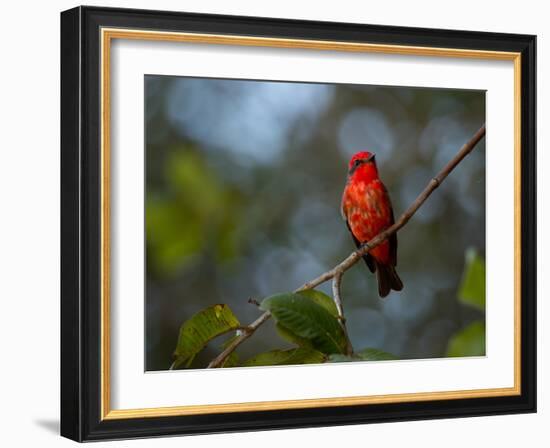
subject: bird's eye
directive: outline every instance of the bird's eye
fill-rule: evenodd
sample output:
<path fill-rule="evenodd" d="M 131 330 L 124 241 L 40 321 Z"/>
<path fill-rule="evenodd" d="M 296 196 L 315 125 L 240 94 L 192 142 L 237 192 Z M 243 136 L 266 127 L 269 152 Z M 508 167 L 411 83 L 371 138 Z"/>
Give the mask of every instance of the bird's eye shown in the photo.
<path fill-rule="evenodd" d="M 356 167 L 360 165 L 361 161 L 362 160 L 358 159 L 354 161 L 354 166 Z"/>

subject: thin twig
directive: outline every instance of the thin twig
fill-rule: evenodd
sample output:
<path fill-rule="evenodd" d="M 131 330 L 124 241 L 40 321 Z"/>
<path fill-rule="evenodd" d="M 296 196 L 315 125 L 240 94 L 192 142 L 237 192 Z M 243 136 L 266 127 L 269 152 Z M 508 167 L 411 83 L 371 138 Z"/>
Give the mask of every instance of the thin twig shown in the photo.
<path fill-rule="evenodd" d="M 394 224 L 383 231 L 352 253 L 345 259 L 333 268 L 314 279 L 305 283 L 294 291 L 295 292 L 312 289 L 321 284 L 338 276 L 339 277 L 362 258 L 366 254 L 371 250 L 380 244 L 403 227 L 423 204 L 431 194 L 445 179 L 449 174 L 474 148 L 477 144 L 486 134 L 486 128 L 484 124 L 445 166 L 437 175 L 432 178 L 424 189 Z M 266 312 L 244 330 L 243 333 L 237 338 L 221 353 L 208 365 L 208 368 L 219 367 L 224 361 L 237 347 L 254 333 L 256 329 L 271 317 L 271 313 Z"/>
<path fill-rule="evenodd" d="M 248 303 L 254 305 L 258 307 L 260 306 L 260 304 L 258 300 L 252 297 L 248 299 Z"/>
<path fill-rule="evenodd" d="M 224 364 L 223 363 L 225 360 L 238 346 L 252 335 L 256 330 L 256 329 L 272 316 L 270 312 L 265 312 L 257 319 L 254 322 L 240 330 L 241 331 L 240 335 L 236 338 L 215 358 L 209 363 L 208 368 L 217 367 Z"/>
<path fill-rule="evenodd" d="M 344 315 L 343 304 L 341 297 L 341 285 L 343 274 L 343 272 L 339 272 L 333 277 L 332 282 L 332 287 L 333 299 L 335 303 L 337 309 L 338 315 L 338 319 L 342 328 L 347 341 L 346 354 L 350 356 L 353 352 L 353 348 L 348 333 L 346 323 L 346 319 Z"/>
<path fill-rule="evenodd" d="M 342 278 L 343 273 L 337 273 L 333 278 L 332 285 L 333 299 L 335 303 L 340 321 L 345 324 L 345 319 L 343 310 L 343 306 L 341 298 L 340 290 Z"/>

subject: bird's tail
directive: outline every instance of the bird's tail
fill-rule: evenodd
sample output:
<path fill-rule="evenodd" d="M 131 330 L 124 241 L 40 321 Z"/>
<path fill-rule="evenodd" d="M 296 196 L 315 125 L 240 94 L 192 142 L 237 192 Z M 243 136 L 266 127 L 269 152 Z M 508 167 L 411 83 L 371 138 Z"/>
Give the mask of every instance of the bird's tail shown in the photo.
<path fill-rule="evenodd" d="M 376 269 L 377 275 L 379 295 L 383 298 L 387 296 L 392 289 L 396 291 L 401 291 L 403 288 L 403 284 L 396 271 L 394 266 L 386 264 L 377 263 Z"/>

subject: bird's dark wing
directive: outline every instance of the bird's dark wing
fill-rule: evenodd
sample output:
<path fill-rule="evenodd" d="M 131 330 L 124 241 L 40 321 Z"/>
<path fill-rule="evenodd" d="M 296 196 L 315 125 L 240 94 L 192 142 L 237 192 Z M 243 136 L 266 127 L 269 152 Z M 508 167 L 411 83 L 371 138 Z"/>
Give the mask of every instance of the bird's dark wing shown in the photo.
<path fill-rule="evenodd" d="M 398 247 L 397 239 L 397 235 L 398 234 L 394 233 L 389 237 L 390 251 L 390 257 L 391 263 L 394 267 L 397 266 L 397 245 Z M 394 222 L 393 217 L 393 210 L 392 213 L 392 226 Z"/>
<path fill-rule="evenodd" d="M 363 258 L 367 265 L 370 271 L 370 272 L 374 273 L 376 270 L 376 264 L 374 260 L 371 255 L 367 253 L 367 254 L 363 256 Z M 361 247 L 361 243 L 355 238 L 347 220 L 346 218 L 346 224 L 355 243 L 358 249 L 359 248 Z"/>
<path fill-rule="evenodd" d="M 344 191 L 342 195 L 341 202 L 340 211 L 342 219 L 346 221 L 347 224 L 347 216 L 346 211 L 344 205 L 345 205 L 345 201 L 346 189 L 344 189 Z M 349 228 L 349 223 L 348 225 L 348 230 Z M 351 228 L 350 231 L 351 233 Z"/>
<path fill-rule="evenodd" d="M 397 264 L 397 245 L 398 247 L 397 238 L 397 234 L 393 233 L 388 239 L 389 243 L 390 261 L 391 265 L 395 267 Z M 390 207 L 390 226 L 394 224 L 394 217 L 393 208 L 387 190 L 384 185 L 384 190 L 387 197 L 388 203 Z"/>

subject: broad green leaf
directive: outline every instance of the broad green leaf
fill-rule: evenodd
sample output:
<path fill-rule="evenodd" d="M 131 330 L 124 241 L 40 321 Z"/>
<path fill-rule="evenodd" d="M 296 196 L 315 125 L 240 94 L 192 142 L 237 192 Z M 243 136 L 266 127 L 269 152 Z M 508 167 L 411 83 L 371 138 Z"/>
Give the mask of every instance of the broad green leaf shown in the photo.
<path fill-rule="evenodd" d="M 300 337 L 296 335 L 286 328 L 280 323 L 276 322 L 276 328 L 277 332 L 281 338 L 300 347 L 308 348 L 312 348 L 312 344 L 310 340 Z"/>
<path fill-rule="evenodd" d="M 174 365 L 176 367 L 185 363 L 188 368 L 193 359 L 204 347 L 209 341 L 222 334 L 240 327 L 240 323 L 228 306 L 224 304 L 216 304 L 201 311 L 193 316 L 181 325 L 177 346 L 174 355 L 176 359 Z"/>
<path fill-rule="evenodd" d="M 486 270 L 484 260 L 477 254 L 476 250 L 471 248 L 466 251 L 465 262 L 465 266 L 463 276 L 459 290 L 458 296 L 461 302 L 472 306 L 481 310 L 485 310 L 485 284 Z"/>
<path fill-rule="evenodd" d="M 389 360 L 393 360 L 398 359 L 394 355 L 384 351 L 372 348 L 366 348 L 354 354 L 362 360 L 367 361 Z"/>
<path fill-rule="evenodd" d="M 312 290 L 305 290 L 297 293 L 309 299 L 323 307 L 333 315 L 338 318 L 338 314 L 336 306 L 332 298 L 322 292 L 310 289 Z M 285 340 L 299 346 L 299 347 L 312 348 L 312 344 L 310 340 L 298 336 L 278 322 L 276 325 L 276 329 L 279 335 Z"/>
<path fill-rule="evenodd" d="M 308 298 L 324 308 L 332 314 L 333 316 L 338 317 L 338 311 L 334 301 L 331 297 L 320 291 L 312 289 L 301 291 L 298 294 Z"/>
<path fill-rule="evenodd" d="M 394 355 L 377 349 L 371 348 L 366 348 L 350 356 L 346 355 L 336 354 L 330 355 L 329 362 L 347 362 L 368 361 L 372 361 L 393 360 L 397 359 Z"/>
<path fill-rule="evenodd" d="M 243 363 L 243 366 L 264 366 L 287 365 L 308 364 L 323 363 L 326 359 L 325 355 L 315 350 L 303 348 L 295 348 L 297 349 L 281 350 L 274 350 L 256 355 Z"/>
<path fill-rule="evenodd" d="M 479 321 L 475 321 L 454 335 L 448 343 L 447 352 L 447 357 L 485 356 L 485 326 L 483 322 Z"/>
<path fill-rule="evenodd" d="M 276 321 L 282 325 L 286 330 L 299 337 L 310 341 L 313 348 L 327 354 L 338 353 L 345 353 L 347 342 L 342 328 L 339 322 L 327 309 L 301 294 L 291 293 L 284 293 L 265 298 L 259 308 L 271 312 Z"/>

